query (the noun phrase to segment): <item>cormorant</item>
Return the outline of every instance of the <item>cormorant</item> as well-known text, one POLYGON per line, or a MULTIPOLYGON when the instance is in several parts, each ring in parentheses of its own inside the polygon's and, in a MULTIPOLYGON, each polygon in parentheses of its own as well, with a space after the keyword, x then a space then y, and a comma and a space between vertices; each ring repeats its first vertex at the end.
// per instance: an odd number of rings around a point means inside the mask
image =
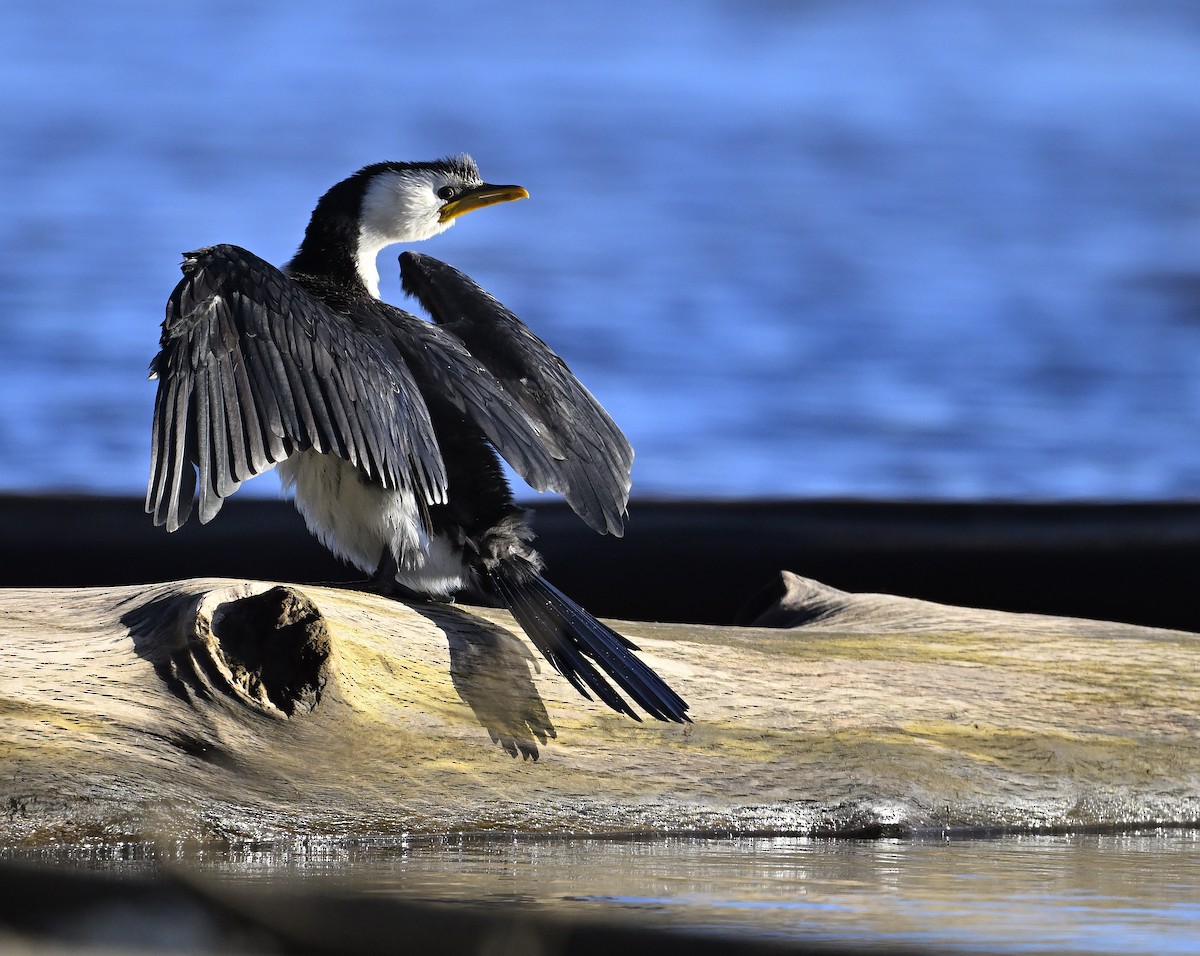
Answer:
POLYGON ((464 591, 494 598, 508 608, 544 656, 578 691, 638 720, 636 712, 604 675, 650 715, 663 721, 688 722, 688 705, 634 653, 635 645, 602 623, 544 579, 527 512, 515 505, 496 453, 535 489, 559 491, 583 521, 600 533, 623 534, 633 453, 622 432, 563 362, 513 314, 461 272, 428 256, 405 252, 399 258, 403 288, 428 310, 432 324, 379 300, 376 254, 389 244, 430 239, 468 211, 529 196, 524 187, 487 185, 466 155, 431 162, 370 164, 331 188, 318 201, 296 255, 282 270, 235 245, 216 245, 184 254, 182 278, 169 298, 151 378, 158 377, 146 509, 171 532, 187 522, 197 496, 200 522, 209 522, 244 480, 277 466, 310 531, 331 551, 369 574, 380 589, 442 601, 464 591))

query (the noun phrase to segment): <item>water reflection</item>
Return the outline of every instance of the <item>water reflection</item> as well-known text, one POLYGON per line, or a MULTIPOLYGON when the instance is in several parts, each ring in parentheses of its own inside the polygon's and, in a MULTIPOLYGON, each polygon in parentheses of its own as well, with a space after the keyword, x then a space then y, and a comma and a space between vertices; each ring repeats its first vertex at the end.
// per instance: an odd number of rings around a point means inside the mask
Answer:
POLYGON ((579 840, 469 837, 206 848, 75 848, 70 859, 85 866, 120 869, 181 865, 224 884, 277 882, 288 886, 429 901, 520 904, 537 912, 585 920, 603 920, 809 942, 995 952, 1200 953, 1200 829, 1112 835, 1008 836, 994 839, 838 841, 801 838, 579 840))

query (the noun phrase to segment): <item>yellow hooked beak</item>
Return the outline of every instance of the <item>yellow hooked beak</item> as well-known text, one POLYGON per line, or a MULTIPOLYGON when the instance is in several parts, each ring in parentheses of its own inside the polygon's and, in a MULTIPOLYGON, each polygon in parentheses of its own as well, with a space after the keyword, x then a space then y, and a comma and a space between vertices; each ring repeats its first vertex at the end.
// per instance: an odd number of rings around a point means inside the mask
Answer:
POLYGON ((439 213, 439 221, 443 223, 448 222, 465 213, 488 206, 530 197, 525 187, 513 185, 496 185, 484 184, 469 190, 442 206, 439 213))

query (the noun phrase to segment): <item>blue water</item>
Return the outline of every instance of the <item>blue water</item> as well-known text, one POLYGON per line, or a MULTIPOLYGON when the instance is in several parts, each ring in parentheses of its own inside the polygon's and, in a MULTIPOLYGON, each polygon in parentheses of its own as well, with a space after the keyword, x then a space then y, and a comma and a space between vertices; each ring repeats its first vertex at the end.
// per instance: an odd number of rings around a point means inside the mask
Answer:
MULTIPOLYGON (((338 2, 78 3, 6 0, 0 14, 0 489, 142 493, 153 389, 144 376, 182 251, 217 241, 237 242, 278 263, 292 254, 317 195, 365 162, 472 152, 489 180, 525 184, 533 198, 473 215, 423 249, 466 269, 552 343, 625 428, 637 450, 634 495, 1168 499, 1200 494, 1200 8, 1191 0, 818 2, 710 0, 678 5, 609 0, 562 4, 338 2)), ((385 298, 400 299, 392 253, 381 256, 385 298)), ((277 493, 270 476, 241 493, 277 493)))

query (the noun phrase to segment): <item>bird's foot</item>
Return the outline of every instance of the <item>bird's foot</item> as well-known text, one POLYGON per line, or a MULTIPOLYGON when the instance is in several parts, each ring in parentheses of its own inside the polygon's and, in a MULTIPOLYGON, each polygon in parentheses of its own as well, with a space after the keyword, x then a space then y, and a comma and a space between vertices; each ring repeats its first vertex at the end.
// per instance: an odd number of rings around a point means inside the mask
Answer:
POLYGON ((362 589, 370 591, 406 603, 454 604, 454 595, 431 594, 410 588, 400 583, 397 579, 399 571, 398 565, 390 550, 385 550, 375 571, 369 578, 362 582, 362 589))

